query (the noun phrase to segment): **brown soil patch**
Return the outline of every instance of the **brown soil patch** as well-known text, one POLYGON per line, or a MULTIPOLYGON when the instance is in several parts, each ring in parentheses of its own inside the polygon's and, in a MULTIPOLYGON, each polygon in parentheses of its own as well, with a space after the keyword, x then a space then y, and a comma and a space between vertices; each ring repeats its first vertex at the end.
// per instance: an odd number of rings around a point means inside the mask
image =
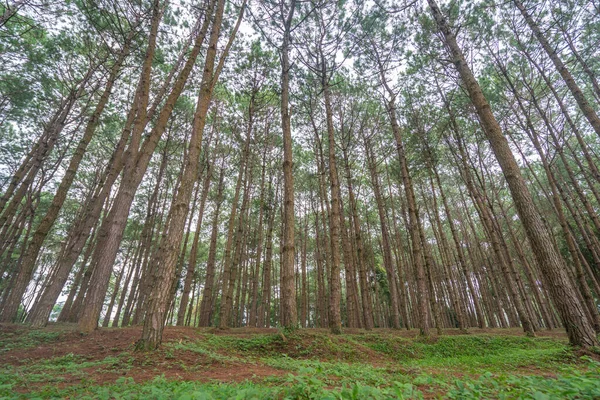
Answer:
MULTIPOLYGON (((80 361, 102 361, 112 356, 115 361, 93 367, 83 368, 75 373, 67 372, 62 373, 54 371, 52 375, 60 379, 55 386, 62 388, 91 381, 97 384, 110 384, 122 377, 132 377, 136 383, 153 380, 156 376, 163 376, 167 379, 207 382, 214 381, 232 383, 249 380, 256 381, 267 377, 287 375, 288 372, 256 363, 247 364, 225 361, 217 361, 206 356, 192 351, 167 349, 163 348, 153 352, 141 353, 134 351, 134 345, 141 335, 141 327, 113 328, 99 329, 89 334, 81 334, 71 326, 48 326, 44 331, 51 332, 61 332, 56 340, 28 348, 0 349, 0 365, 24 366, 45 360, 66 356, 71 354, 78 357, 80 361)), ((183 341, 200 338, 203 330, 186 327, 166 327, 164 334, 163 343, 183 341)), ((9 333, 16 338, 20 334, 25 334, 32 331, 21 326, 9 324, 0 324, 0 336, 5 337, 9 333)), ((15 389, 20 392, 26 392, 48 384, 45 382, 15 389)))

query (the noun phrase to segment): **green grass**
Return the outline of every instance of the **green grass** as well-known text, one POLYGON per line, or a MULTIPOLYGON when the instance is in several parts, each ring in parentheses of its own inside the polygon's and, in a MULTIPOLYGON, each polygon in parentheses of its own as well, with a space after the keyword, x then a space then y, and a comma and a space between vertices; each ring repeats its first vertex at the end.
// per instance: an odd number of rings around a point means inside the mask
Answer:
POLYGON ((278 334, 260 335, 254 335, 250 337, 241 337, 234 335, 223 335, 205 334, 200 339, 186 341, 187 349, 211 355, 218 351, 226 351, 230 354, 243 354, 244 358, 252 357, 277 356, 287 356, 297 358, 313 358, 342 359, 351 361, 360 359, 360 350, 356 348, 356 343, 349 343, 345 336, 331 336, 326 334, 297 330, 286 336, 278 334))
MULTIPOLYGON (((325 388, 320 380, 303 377, 290 379, 290 385, 279 387, 253 384, 246 382, 234 385, 226 384, 201 384, 193 382, 169 381, 160 376, 151 381, 144 383, 137 383, 130 378, 120 378, 115 384, 106 386, 97 386, 75 387, 67 389, 57 389, 50 386, 30 397, 55 398, 75 397, 81 399, 177 399, 181 400, 202 399, 330 399, 381 399, 394 398, 399 399, 418 398, 422 397, 411 384, 394 383, 388 388, 377 388, 358 385, 333 390, 325 388)), ((29 394, 22 398, 30 398, 29 394)))
MULTIPOLYGON (((389 333, 372 333, 332 335, 321 332, 298 330, 284 334, 220 335, 203 332, 165 343, 158 358, 148 354, 123 351, 100 360, 91 360, 81 355, 69 354, 45 360, 25 361, 18 365, 0 365, 0 399, 33 398, 146 399, 416 399, 426 397, 460 399, 494 398, 503 399, 571 399, 600 398, 600 364, 588 357, 578 357, 563 339, 494 335, 470 335, 446 336, 427 340, 405 338, 389 333), (204 372, 218 367, 223 370, 273 368, 281 373, 270 376, 253 377, 252 381, 200 382, 165 378, 163 373, 178 365, 187 372, 201 377, 204 372), (131 378, 116 378, 103 386, 86 377, 85 369, 118 376, 136 368, 150 373, 154 379, 135 381, 131 378), (186 355, 187 364, 179 359, 182 354, 186 355), (73 377, 82 380, 73 385, 73 377)), ((9 337, 6 351, 30 347, 34 344, 51 346, 60 339, 59 332, 25 331, 9 337)))
POLYGON ((18 330, 14 332, 3 332, 0 342, 0 352, 9 351, 15 349, 22 349, 29 348, 49 343, 55 342, 60 339, 61 332, 40 330, 28 330, 24 329, 22 330, 18 330))
POLYGON ((600 399, 600 365, 596 363, 586 372, 574 371, 568 371, 552 379, 540 376, 523 376, 507 374, 503 374, 496 376, 488 372, 477 379, 461 380, 456 380, 448 392, 446 397, 456 399, 473 399, 488 398, 511 399, 533 399, 537 400, 558 399, 600 399))
POLYGON ((531 338, 514 336, 469 335, 441 337, 432 343, 389 336, 380 337, 369 335, 360 337, 355 337, 357 341, 361 340, 364 345, 389 357, 407 367, 423 367, 459 369, 471 373, 477 373, 481 368, 485 368, 489 371, 503 371, 507 368, 518 368, 528 366, 551 367, 570 360, 573 356, 569 346, 564 342, 546 338, 531 338))
POLYGON ((45 383, 50 384, 65 381, 64 375, 69 375, 74 378, 85 379, 88 374, 83 370, 87 368, 92 369, 98 373, 124 371, 131 367, 131 362, 126 359, 127 353, 123 353, 117 357, 111 356, 101 360, 87 361, 84 357, 72 354, 68 354, 64 356, 52 358, 35 362, 28 360, 22 360, 22 365, 16 366, 12 365, 0 366, 0 399, 7 395, 10 398, 9 394, 13 388, 22 387, 26 387, 32 383, 45 383))

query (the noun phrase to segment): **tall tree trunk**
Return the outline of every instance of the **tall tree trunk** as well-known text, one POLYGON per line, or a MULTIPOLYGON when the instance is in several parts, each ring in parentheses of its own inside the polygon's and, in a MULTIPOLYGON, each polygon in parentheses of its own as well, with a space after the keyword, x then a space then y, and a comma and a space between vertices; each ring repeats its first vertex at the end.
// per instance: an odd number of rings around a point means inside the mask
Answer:
MULTIPOLYGON (((140 104, 136 119, 132 137, 126 157, 127 161, 125 167, 122 181, 111 209, 105 221, 100 228, 99 241, 94 252, 95 267, 91 286, 85 298, 83 311, 79 319, 79 329, 85 332, 89 332, 96 328, 104 296, 106 292, 108 272, 114 262, 126 224, 128 215, 137 189, 146 171, 149 162, 156 146, 166 128, 176 102, 183 90, 201 48, 208 27, 209 15, 206 15, 205 24, 198 34, 191 52, 156 120, 156 124, 146 138, 140 148, 139 143, 146 124, 145 115, 146 115, 145 104, 140 104)), ((156 21, 154 31, 158 30, 158 21, 156 21)), ((141 100, 139 103, 148 103, 141 100)), ((153 49, 153 45, 148 48, 153 49)), ((149 55, 153 54, 152 50, 149 55)))
MULTIPOLYGON (((83 96, 88 83, 98 66, 99 65, 93 65, 88 68, 85 76, 72 88, 66 98, 62 100, 56 111, 45 126, 35 153, 31 160, 26 167, 27 171, 17 188, 10 186, 7 191, 0 200, 1 211, 0 216, 0 227, 4 231, 0 234, 0 238, 4 242, 6 237, 4 233, 9 226, 33 182, 44 163, 54 148, 57 141, 60 135, 67 123, 72 110, 77 100, 83 96), (4 205, 8 200, 8 193, 14 192, 8 203, 4 205)), ((12 309, 7 312, 3 312, 3 315, 7 316, 12 313, 12 309)), ((8 318, 0 316, 0 320, 8 318)))
POLYGON ((342 216, 341 212, 340 195, 340 189, 336 162, 335 147, 335 133, 333 123, 333 116, 331 102, 331 92, 329 84, 329 71, 327 71, 325 61, 321 51, 321 82, 325 104, 326 120, 327 122, 329 173, 331 196, 330 236, 331 246, 331 269, 330 292, 330 317, 329 326, 332 333, 337 334, 341 334, 341 312, 340 308, 341 296, 340 267, 340 239, 342 216))
MULTIPOLYGON (((541 145, 538 134, 527 114, 525 114, 526 121, 524 125, 519 117, 520 124, 525 132, 527 132, 535 148, 539 155, 550 186, 551 198, 558 219, 564 234, 568 249, 574 264, 579 288, 590 313, 589 315, 594 326, 596 333, 600 332, 600 318, 598 314, 598 310, 589 287, 585 279, 585 275, 578 254, 575 241, 565 216, 558 192, 555 175, 551 169, 541 145)), ((507 72, 497 59, 500 69, 516 99, 520 109, 524 112, 525 108, 515 87, 507 72)), ((551 328, 551 324, 549 320, 549 314, 545 309, 545 304, 540 301, 540 305, 544 313, 544 318, 549 328, 551 328)), ((515 240, 518 251, 520 247, 519 243, 515 240)), ((548 125, 548 121, 544 118, 548 128, 554 129, 548 125)), ((543 112, 536 103, 539 112, 543 112)), ((539 296, 538 291, 535 289, 535 294, 539 296)), ((562 155, 562 151, 558 150, 562 155)))
MULTIPOLYGON (((235 283, 234 266, 235 252, 232 257, 232 251, 237 252, 237 248, 233 247, 236 236, 236 220, 238 203, 240 194, 244 180, 248 180, 248 165, 250 162, 250 142, 253 128, 254 114, 254 101, 256 93, 254 92, 248 108, 248 115, 249 117, 244 146, 242 151, 237 181, 234 196, 232 202, 232 206, 228 224, 227 240, 224 252, 223 263, 222 296, 220 306, 220 311, 219 328, 224 329, 228 327, 230 322, 229 320, 233 301, 233 291, 235 283)), ((238 222, 238 228, 243 226, 240 218, 238 222)), ((243 198, 246 199, 246 191, 243 198)), ((243 210, 240 210, 240 214, 243 214, 243 210)), ((239 234, 239 228, 237 233, 239 234)))
POLYGON ((395 99, 396 95, 392 88, 388 85, 384 66, 380 59, 379 54, 375 46, 374 42, 371 42, 378 66, 381 83, 390 98, 386 100, 386 109, 396 144, 396 149, 400 163, 402 179, 406 196, 409 219, 409 224, 408 228, 410 233, 413 256, 413 261, 415 273, 417 280, 417 297, 420 335, 429 336, 429 307, 428 305, 429 297, 426 280, 426 274, 423 262, 422 247, 419 235, 419 229, 420 221, 416 207, 416 203, 412 181, 408 167, 401 130, 397 120, 395 99))
POLYGON ((281 325, 287 328, 295 328, 297 324, 297 315, 294 266, 295 250, 295 241, 294 236, 295 232, 294 189, 291 126, 289 104, 289 74, 290 68, 289 53, 291 41, 292 22, 297 0, 291 0, 288 13, 284 20, 283 40, 281 48, 281 119, 282 123, 284 156, 283 163, 284 192, 283 199, 283 225, 284 229, 281 277, 282 284, 281 291, 282 310, 281 325))
POLYGON ((224 8, 224 0, 218 0, 212 23, 212 28, 205 60, 201 86, 194 118, 188 153, 181 180, 167 218, 167 226, 155 259, 155 264, 161 267, 154 269, 156 274, 152 282, 153 286, 149 296, 148 305, 141 338, 136 345, 137 350, 152 350, 158 347, 162 340, 162 335, 170 301, 169 295, 175 282, 175 275, 185 222, 187 215, 194 185, 198 177, 198 166, 204 129, 214 87, 221 71, 223 64, 237 32, 245 9, 245 1, 242 5, 238 20, 227 45, 216 68, 215 64, 224 8))

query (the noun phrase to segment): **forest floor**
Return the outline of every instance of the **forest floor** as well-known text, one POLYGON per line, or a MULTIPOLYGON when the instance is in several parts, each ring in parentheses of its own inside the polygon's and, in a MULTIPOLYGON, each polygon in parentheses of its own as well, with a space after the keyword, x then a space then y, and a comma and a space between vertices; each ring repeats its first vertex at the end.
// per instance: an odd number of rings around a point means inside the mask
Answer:
POLYGON ((375 330, 371 332, 346 329, 342 335, 330 335, 327 330, 307 329, 284 334, 275 329, 256 329, 246 328, 225 330, 166 327, 162 348, 154 352, 142 353, 134 352, 134 345, 141 333, 141 328, 105 328, 86 335, 79 333, 75 326, 51 325, 43 329, 33 329, 20 325, 0 324, 0 398, 187 399, 299 399, 478 398, 530 398, 538 400, 556 398, 600 398, 600 360, 593 353, 585 354, 568 346, 565 331, 541 331, 536 338, 526 338, 518 329, 488 330, 471 329, 469 335, 447 329, 442 336, 433 336, 426 340, 418 337, 416 331, 375 330))

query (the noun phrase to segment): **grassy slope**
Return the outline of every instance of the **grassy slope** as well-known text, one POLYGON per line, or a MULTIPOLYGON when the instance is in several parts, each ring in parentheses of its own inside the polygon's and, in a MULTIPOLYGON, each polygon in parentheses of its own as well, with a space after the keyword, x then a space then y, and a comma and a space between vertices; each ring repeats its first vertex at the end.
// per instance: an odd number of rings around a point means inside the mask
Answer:
POLYGON ((12 329, 8 331, 0 327, 0 398, 58 397, 89 398, 269 399, 274 398, 354 399, 415 398, 600 398, 600 364, 587 356, 580 356, 567 346, 564 337, 557 335, 532 339, 498 330, 493 333, 445 336, 424 341, 403 332, 384 331, 372 333, 359 332, 334 336, 323 331, 305 330, 285 335, 238 330, 224 333, 202 330, 173 328, 161 350, 152 354, 133 353, 133 338, 137 336, 137 329, 104 329, 88 337, 59 327, 45 330, 12 329))

